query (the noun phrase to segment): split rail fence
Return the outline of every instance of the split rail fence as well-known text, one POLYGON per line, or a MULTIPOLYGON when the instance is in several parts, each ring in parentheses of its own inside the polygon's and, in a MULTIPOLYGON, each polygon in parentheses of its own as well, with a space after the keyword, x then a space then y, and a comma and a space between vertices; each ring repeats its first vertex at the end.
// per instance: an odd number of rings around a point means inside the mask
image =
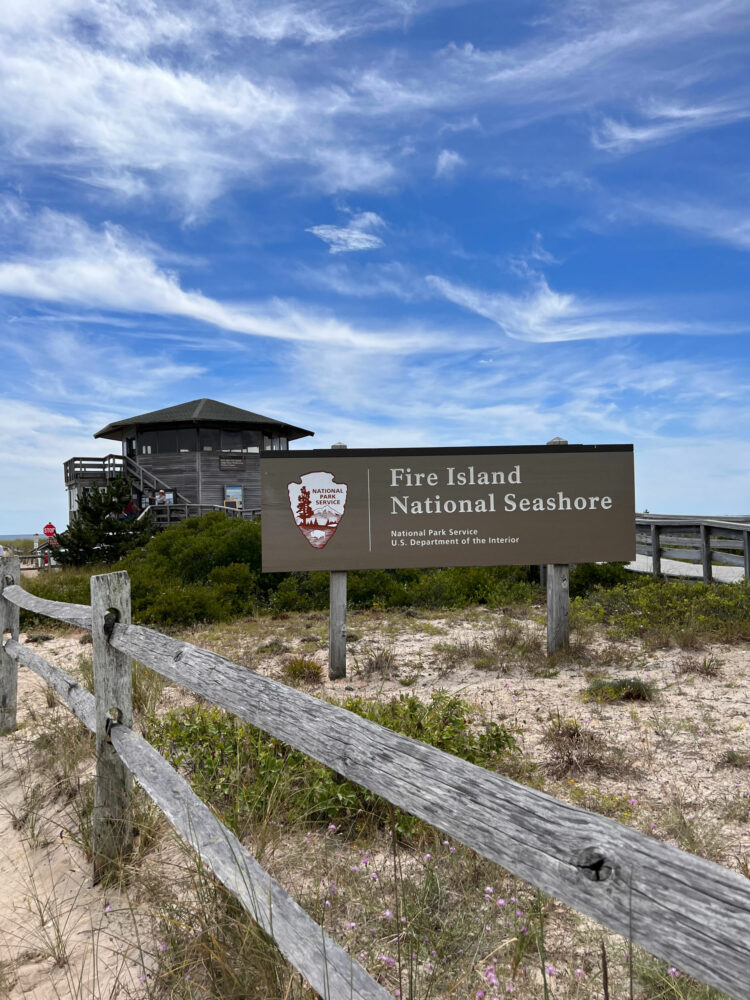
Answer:
POLYGON ((652 557, 652 574, 657 577, 661 575, 661 558, 672 559, 702 565, 703 581, 710 584, 713 578, 713 564, 717 564, 743 568, 745 579, 750 581, 750 518, 693 518, 664 515, 636 515, 636 553, 652 557))
POLYGON ((96 879, 129 850, 133 839, 128 804, 132 778, 138 781, 184 839, 275 942, 281 952, 324 1000, 385 1000, 392 997, 277 884, 156 750, 132 729, 131 657, 185 688, 299 750, 451 836, 507 870, 679 968, 739 1000, 750 998, 750 881, 721 866, 666 845, 604 817, 573 806, 382 727, 342 709, 238 666, 218 655, 131 623, 129 579, 122 571, 91 578, 91 607, 39 599, 21 588, 18 558, 0 560, 0 732, 16 727, 17 664, 23 664, 44 679, 96 736, 96 777, 93 828, 96 879), (18 641, 20 607, 93 632, 94 694, 18 641))

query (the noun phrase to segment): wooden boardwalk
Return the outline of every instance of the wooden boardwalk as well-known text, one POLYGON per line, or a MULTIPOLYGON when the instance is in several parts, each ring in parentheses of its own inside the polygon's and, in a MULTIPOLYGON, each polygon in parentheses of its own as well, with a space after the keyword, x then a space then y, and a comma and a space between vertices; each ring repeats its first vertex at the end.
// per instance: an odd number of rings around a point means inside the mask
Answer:
MULTIPOLYGON (((667 577, 701 579, 703 575, 702 566, 671 559, 661 559, 661 574, 667 577)), ((719 566, 713 566, 712 575, 714 580, 724 583, 741 582, 744 578, 744 571, 741 567, 719 566)), ((626 565, 625 569, 635 572, 653 574, 653 561, 651 556, 638 554, 635 560, 626 565)))

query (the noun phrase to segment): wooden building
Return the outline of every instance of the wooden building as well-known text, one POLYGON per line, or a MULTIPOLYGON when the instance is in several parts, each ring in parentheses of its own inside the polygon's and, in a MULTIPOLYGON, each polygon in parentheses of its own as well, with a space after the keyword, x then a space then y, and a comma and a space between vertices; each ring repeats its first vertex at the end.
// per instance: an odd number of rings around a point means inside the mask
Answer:
POLYGON ((236 511, 240 517, 256 516, 260 509, 260 474, 259 459, 261 450, 286 450, 290 441, 313 435, 312 431, 213 400, 204 398, 146 413, 108 424, 93 436, 120 442, 122 452, 101 457, 75 457, 64 464, 70 519, 74 518, 82 491, 92 486, 101 486, 116 476, 123 476, 132 484, 134 501, 142 509, 162 491, 170 501, 167 521, 204 513, 212 508, 236 511))

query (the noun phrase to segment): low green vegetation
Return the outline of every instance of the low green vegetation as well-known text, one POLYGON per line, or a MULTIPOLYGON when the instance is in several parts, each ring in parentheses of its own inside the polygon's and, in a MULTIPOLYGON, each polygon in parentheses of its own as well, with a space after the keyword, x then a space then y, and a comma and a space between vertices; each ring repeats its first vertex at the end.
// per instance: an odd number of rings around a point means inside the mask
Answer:
POLYGON ((750 640, 750 585, 747 581, 730 584, 705 584, 701 582, 656 580, 651 577, 632 575, 626 583, 609 588, 597 587, 585 596, 576 598, 572 603, 572 613, 586 622, 605 625, 614 639, 639 638, 647 647, 656 648, 676 645, 684 648, 698 648, 706 642, 736 642, 750 640))
MULTIPOLYGON (((114 565, 101 563, 69 568, 23 581, 29 591, 48 599, 88 604, 90 575, 124 568, 131 577, 134 620, 166 627, 206 622, 222 622, 251 614, 325 610, 329 602, 328 573, 262 574, 260 523, 229 519, 216 512, 199 518, 188 519, 161 532, 114 565)), ((613 640, 639 638, 649 647, 677 645, 690 650, 708 642, 736 642, 750 639, 750 586, 746 583, 706 585, 689 581, 664 581, 627 573, 621 564, 581 564, 571 572, 572 620, 579 631, 602 626, 613 640)), ((479 605, 497 609, 525 607, 544 602, 544 593, 536 581, 536 567, 458 567, 439 570, 386 570, 349 572, 346 584, 350 609, 461 609, 479 605)), ((23 627, 40 626, 43 620, 23 612, 23 627)), ((479 664, 486 669, 496 669, 493 650, 479 664)), ((513 646, 512 626, 506 625, 502 645, 513 646)), ((516 644, 529 641, 517 628, 516 644)))
MULTIPOLYGON (((193 706, 148 719, 146 738, 175 765, 187 773, 198 795, 213 806, 222 820, 238 835, 243 836, 257 823, 272 818, 283 823, 336 824, 359 832, 384 826, 390 819, 390 807, 384 800, 270 736, 215 707, 193 706)), ((410 695, 376 703, 351 698, 343 702, 344 709, 493 771, 502 768, 508 758, 519 753, 512 735, 502 724, 488 721, 460 699, 436 692, 427 705, 410 695)), ((402 834, 413 834, 419 828, 416 818, 399 813, 396 826, 402 834)))
POLYGON ((623 678, 617 679, 599 678, 592 681, 583 691, 584 699, 600 702, 631 701, 652 701, 656 698, 657 692, 653 683, 639 678, 623 678))
MULTIPOLYGON (((203 621, 221 622, 267 610, 277 613, 328 608, 329 582, 327 573, 262 574, 260 523, 227 518, 218 512, 186 520, 161 532, 113 566, 98 564, 28 579, 27 588, 40 596, 77 603, 89 603, 89 580, 92 573, 124 569, 131 577, 134 619, 166 626, 187 625, 203 621)), ((487 567, 437 570, 364 571, 348 573, 348 601, 351 608, 441 607, 450 608, 481 604, 499 607, 508 604, 529 604, 538 591, 531 582, 528 567, 487 567)))

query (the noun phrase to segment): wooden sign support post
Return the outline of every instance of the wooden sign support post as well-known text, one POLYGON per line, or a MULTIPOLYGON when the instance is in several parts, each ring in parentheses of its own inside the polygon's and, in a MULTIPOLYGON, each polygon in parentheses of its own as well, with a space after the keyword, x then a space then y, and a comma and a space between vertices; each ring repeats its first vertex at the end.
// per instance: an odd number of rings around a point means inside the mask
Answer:
MULTIPOLYGON (((16 729, 18 662, 7 655, 4 649, 0 649, 0 733, 6 733, 16 729)), ((4 645, 5 631, 11 632, 9 637, 17 641, 19 637, 19 608, 2 598, 3 591, 6 586, 20 585, 20 560, 18 556, 10 556, 0 559, 0 646, 4 645)))
MULTIPOLYGON (((548 564, 546 575, 547 603, 547 652, 549 656, 569 646, 569 565, 548 564)), ((568 445, 567 440, 557 437, 546 443, 550 445, 568 445)))
MULTIPOLYGON (((331 571, 329 589, 329 676, 331 680, 346 678, 346 617, 347 595, 347 571, 331 571)), ((332 449, 347 449, 345 444, 340 443, 332 445, 332 449)))

